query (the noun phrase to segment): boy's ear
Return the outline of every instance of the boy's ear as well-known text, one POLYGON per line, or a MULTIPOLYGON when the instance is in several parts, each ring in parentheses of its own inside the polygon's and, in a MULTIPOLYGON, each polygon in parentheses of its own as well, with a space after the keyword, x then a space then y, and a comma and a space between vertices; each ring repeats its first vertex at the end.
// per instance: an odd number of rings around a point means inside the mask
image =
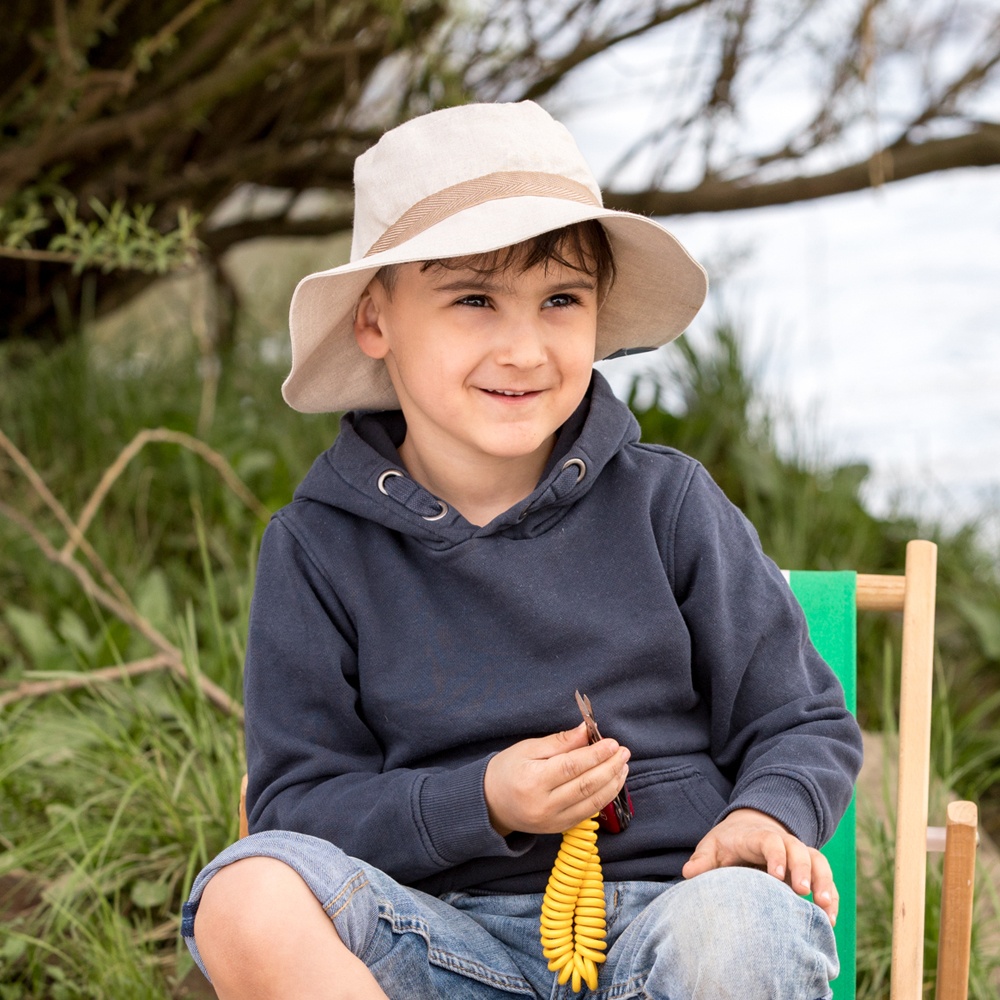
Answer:
POLYGON ((381 328, 379 307, 372 295, 371 285, 362 294, 355 313, 354 326, 354 336, 361 351, 368 356, 377 359, 383 359, 389 351, 389 346, 381 328))

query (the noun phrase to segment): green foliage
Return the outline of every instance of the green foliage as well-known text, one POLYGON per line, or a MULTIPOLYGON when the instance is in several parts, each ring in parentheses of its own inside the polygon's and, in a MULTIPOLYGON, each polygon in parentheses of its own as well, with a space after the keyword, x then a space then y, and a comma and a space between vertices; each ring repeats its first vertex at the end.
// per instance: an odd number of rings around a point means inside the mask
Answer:
POLYGON ((6 248, 8 257, 66 262, 78 274, 89 268, 98 268, 107 273, 114 271, 135 271, 152 274, 163 274, 195 263, 202 248, 195 231, 202 219, 182 205, 177 209, 175 227, 165 229, 152 223, 154 211, 152 206, 128 206, 118 199, 108 207, 95 197, 88 198, 89 215, 81 218, 78 201, 54 179, 24 188, 0 206, 0 246, 6 248), (47 231, 47 246, 41 251, 34 249, 32 237, 47 231))
MULTIPOLYGON (((236 835, 235 795, 244 765, 240 725, 207 703, 192 681, 201 673, 239 698, 244 639, 256 547, 263 525, 197 456, 169 444, 153 444, 141 451, 117 479, 86 535, 127 589, 139 613, 182 649, 191 683, 164 672, 87 690, 14 703, 0 712, 0 873, 26 869, 45 886, 43 908, 0 929, 0 1000, 6 996, 165 998, 191 962, 178 938, 178 910, 198 869, 236 835)), ((0 425, 30 457, 56 495, 75 516, 126 443, 145 427, 165 425, 190 433, 197 425, 200 387, 194 358, 110 357, 83 340, 45 354, 22 348, 0 354, 0 379, 18 384, 19 393, 0 395, 0 425)), ((44 559, 23 532, 0 515, 0 691, 16 683, 55 681, 150 655, 149 640, 92 604, 69 574, 44 559)), ((272 509, 285 502, 314 457, 329 445, 335 426, 329 417, 305 418, 277 405, 281 372, 240 354, 235 369, 220 387, 219 408, 207 442, 226 456, 251 489, 272 509)), ((61 545, 54 522, 9 463, 0 460, 0 494, 61 545)))
POLYGON ((161 274, 180 267, 192 265, 196 260, 199 244, 194 232, 198 219, 182 206, 178 211, 176 228, 164 233, 151 225, 153 206, 138 206, 129 211, 121 201, 115 201, 109 209, 93 197, 88 203, 96 218, 87 222, 78 217, 76 198, 60 198, 53 203, 66 231, 52 237, 49 246, 51 251, 71 255, 77 273, 88 267, 100 267, 103 271, 130 270, 161 274))
MULTIPOLYGON (((179 905, 197 870, 237 833, 233 794, 242 772, 242 735, 235 720, 222 718, 193 688, 185 688, 163 675, 152 675, 133 685, 108 686, 77 700, 52 698, 41 712, 23 704, 4 719, 0 777, 4 785, 3 829, 18 832, 13 848, 0 856, 0 872, 25 868, 45 883, 45 907, 32 918, 10 923, 0 931, 0 950, 10 958, 2 981, 18 984, 32 996, 98 997, 164 996, 157 952, 176 947, 179 905)), ((233 660, 240 647, 227 642, 233 660)))
POLYGON ((5 205, 0 205, 0 245, 10 249, 25 249, 30 247, 29 237, 34 233, 44 230, 49 224, 38 198, 33 196, 34 192, 22 192, 20 196, 13 199, 5 205))

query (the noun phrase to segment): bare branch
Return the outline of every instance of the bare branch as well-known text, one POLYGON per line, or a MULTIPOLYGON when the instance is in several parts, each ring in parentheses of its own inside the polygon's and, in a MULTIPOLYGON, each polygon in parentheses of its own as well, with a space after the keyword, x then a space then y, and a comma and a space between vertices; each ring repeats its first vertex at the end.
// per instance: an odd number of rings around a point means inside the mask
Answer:
POLYGON ((582 36, 576 47, 564 56, 548 64, 540 75, 521 90, 518 100, 537 100, 549 92, 573 70, 592 57, 626 41, 639 37, 654 29, 710 4, 714 0, 688 0, 683 3, 656 12, 641 23, 625 30, 598 37, 582 36))
POLYGON ((270 520, 271 513, 246 486, 226 459, 202 441, 183 432, 160 428, 142 430, 134 437, 107 469, 82 510, 76 528, 59 554, 64 558, 70 558, 114 483, 134 457, 149 443, 172 443, 195 453, 215 469, 229 489, 265 524, 270 520))
POLYGON ((0 448, 7 453, 28 481, 32 488, 60 523, 66 532, 68 538, 74 547, 79 547, 100 575, 106 586, 122 605, 134 610, 130 597, 97 553, 86 539, 84 533, 71 518, 63 506, 52 493, 40 475, 28 459, 3 431, 0 431, 0 448))
MULTIPOLYGON (((605 54, 621 54, 604 62, 622 79, 622 102, 641 100, 649 110, 647 135, 622 135, 619 165, 633 175, 641 161, 646 192, 630 199, 660 206, 746 207, 838 193, 922 171, 996 160, 980 102, 1000 80, 1000 17, 980 0, 909 6, 901 0, 507 0, 475 5, 481 16, 451 16, 444 0, 283 4, 280 0, 172 0, 137 18, 138 0, 50 0, 35 6, 21 0, 9 31, 0 38, 0 204, 41 184, 63 183, 81 200, 157 205, 153 223, 160 231, 183 205, 205 217, 244 183, 297 192, 320 187, 348 194, 354 158, 400 117, 467 100, 567 98, 556 88, 605 54), (359 120, 370 127, 359 134, 346 128, 359 120), (965 127, 968 137, 942 141, 965 127), (385 65, 391 84, 375 74, 385 65)), ((60 224, 51 204, 42 217, 51 227, 30 229, 13 250, 0 250, 0 310, 11 317, 0 334, 59 338, 51 307, 53 292, 73 303, 81 291, 80 277, 61 270, 48 247, 60 224)), ((257 235, 316 235, 338 230, 348 221, 338 208, 327 220, 299 220, 280 213, 197 234, 214 254, 257 235)), ((141 282, 91 273, 100 312, 134 294, 141 282)))
MULTIPOLYGON (((71 557, 64 557, 32 523, 28 518, 4 502, 0 500, 0 514, 22 529, 34 542, 49 561, 66 569, 74 576, 86 595, 138 632, 152 644, 168 662, 170 670, 181 679, 189 683, 191 677, 181 652, 162 635, 150 622, 133 609, 122 604, 96 583, 85 567, 71 557)), ((198 686, 208 700, 225 713, 236 717, 243 722, 243 707, 228 695, 221 687, 199 673, 195 679, 198 686)))
POLYGON ((283 216, 274 216, 235 223, 206 232, 202 240, 214 256, 218 256, 231 246, 246 240, 262 237, 278 238, 291 237, 320 237, 348 231, 353 221, 352 211, 346 210, 339 214, 330 214, 312 218, 288 219, 283 216))
POLYGON ((171 667, 171 662, 166 656, 158 655, 130 663, 68 674, 49 680, 24 681, 14 688, 0 693, 0 709, 24 699, 81 689, 104 683, 120 681, 171 667))
MULTIPOLYGON (((753 208, 816 199, 865 189, 871 186, 869 162, 867 158, 849 166, 822 174, 793 177, 768 183, 759 183, 750 179, 724 180, 714 179, 689 190, 679 191, 650 190, 638 192, 608 191, 604 202, 611 207, 656 216, 663 216, 753 208)), ((970 166, 991 166, 1000 164, 1000 125, 981 122, 974 131, 964 135, 913 143, 904 138, 881 152, 888 158, 887 181, 897 181, 932 172, 970 166)))
POLYGON ((940 88, 939 93, 928 101, 923 111, 913 121, 911 127, 915 127, 929 123, 935 119, 954 113, 959 98, 975 91, 981 87, 1000 63, 1000 17, 994 23, 987 39, 993 41, 995 47, 982 58, 968 66, 951 81, 940 88))
MULTIPOLYGON (((0 513, 26 533, 49 561, 66 569, 75 577, 86 595, 144 637, 160 652, 155 660, 185 680, 191 679, 181 652, 160 633, 135 607, 130 598, 87 540, 85 533, 112 486, 133 458, 149 443, 171 443, 192 451, 213 467, 227 485, 257 517, 266 522, 271 514, 245 485, 223 456, 198 439, 182 432, 162 428, 141 431, 122 451, 104 474, 85 505, 78 522, 72 520, 28 459, 1 430, 0 448, 8 454, 46 505, 54 514, 67 533, 67 541, 60 550, 24 515, 4 502, 0 502, 0 513), (85 568, 73 557, 78 547, 102 576, 105 586, 99 585, 85 568)), ((220 687, 199 673, 194 679, 208 699, 223 711, 242 719, 242 708, 220 687)))
POLYGON ((31 248, 21 248, 0 246, 0 257, 4 257, 17 260, 58 263, 72 265, 77 259, 76 255, 67 251, 55 251, 39 250, 31 248))

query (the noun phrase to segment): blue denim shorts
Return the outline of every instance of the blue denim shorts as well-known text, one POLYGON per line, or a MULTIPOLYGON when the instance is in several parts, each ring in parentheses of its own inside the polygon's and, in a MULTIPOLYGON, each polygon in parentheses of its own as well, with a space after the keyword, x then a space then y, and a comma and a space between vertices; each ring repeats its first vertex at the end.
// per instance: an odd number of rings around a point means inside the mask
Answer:
MULTIPOLYGON (((206 884, 223 866, 248 857, 263 856, 283 861, 298 873, 325 909, 345 945, 365 963, 390 998, 494 1000, 507 996, 566 1000, 575 996, 569 983, 559 986, 541 953, 538 928, 542 894, 446 893, 439 898, 399 884, 380 870, 347 855, 328 842, 301 834, 280 831, 255 834, 229 847, 198 875, 184 909, 182 933, 195 959, 207 976, 196 945, 196 911, 206 884)), ((749 868, 725 868, 677 883, 615 882, 606 883, 608 959, 600 968, 597 993, 584 995, 602 1000, 680 1000, 693 997, 783 1000, 825 1000, 831 996, 829 982, 839 971, 833 935, 825 914, 769 875, 749 868)))

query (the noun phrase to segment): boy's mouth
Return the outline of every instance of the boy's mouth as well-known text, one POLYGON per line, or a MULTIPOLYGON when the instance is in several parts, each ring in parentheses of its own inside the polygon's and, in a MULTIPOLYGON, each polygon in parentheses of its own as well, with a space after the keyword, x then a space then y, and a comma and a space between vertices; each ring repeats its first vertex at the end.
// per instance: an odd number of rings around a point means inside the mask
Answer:
POLYGON ((537 390, 517 390, 484 388, 483 391, 489 394, 510 397, 522 397, 528 395, 532 395, 536 394, 537 390))

